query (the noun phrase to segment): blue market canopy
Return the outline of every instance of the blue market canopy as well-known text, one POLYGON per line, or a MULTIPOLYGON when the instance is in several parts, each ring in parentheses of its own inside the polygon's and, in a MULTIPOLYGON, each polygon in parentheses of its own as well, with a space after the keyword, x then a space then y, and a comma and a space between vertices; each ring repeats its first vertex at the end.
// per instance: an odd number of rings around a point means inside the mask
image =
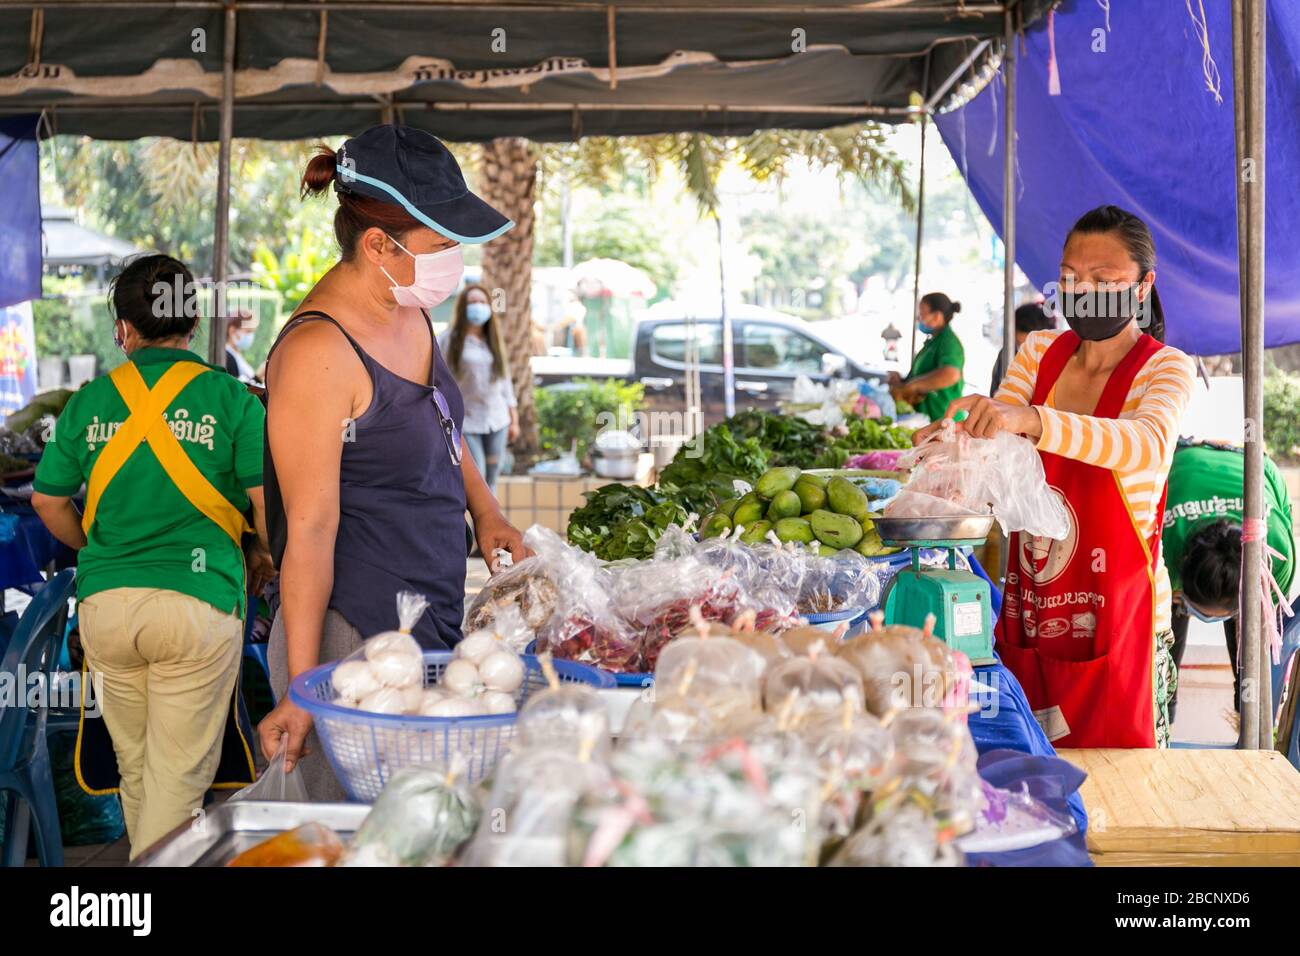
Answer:
MULTIPOLYGON (((1207 355, 1241 350, 1232 35, 1229 3, 1206 3, 1203 39, 1185 4, 1163 0, 1128 0, 1110 5, 1109 16, 1094 0, 1065 0, 1052 20, 1061 95, 1052 95, 1048 81, 1053 46, 1046 20, 1027 32, 1017 87, 1016 260, 1037 288, 1056 280, 1066 231, 1083 212, 1108 202, 1137 212, 1152 229, 1157 249, 1157 284, 1166 313, 1168 342, 1190 353, 1207 355)), ((1300 221, 1300 128, 1300 3, 1270 3, 1268 7, 1267 138, 1265 346, 1273 347, 1300 342, 1300 245, 1294 225, 1300 221)), ((936 117, 937 127, 981 208, 1000 235, 1003 231, 1003 88, 1000 76, 965 106, 936 117)))
MULTIPOLYGON (((691 130, 740 135, 762 128, 822 128, 868 119, 901 122, 950 97, 957 78, 988 67, 1003 29, 1003 4, 973 0, 846 0, 812 5, 764 0, 676 3, 671 0, 516 0, 508 4, 455 0, 245 0, 235 3, 234 136, 278 139, 354 133, 381 121, 399 121, 460 142, 515 135, 545 142, 589 135, 633 135, 691 130)), ((0 8, 0 112, 45 112, 54 131, 114 140, 163 134, 185 140, 217 140, 223 73, 225 11, 219 1, 46 0, 0 8)), ((1044 14, 1051 0, 1021 0, 1017 22, 1030 25, 1044 14)))

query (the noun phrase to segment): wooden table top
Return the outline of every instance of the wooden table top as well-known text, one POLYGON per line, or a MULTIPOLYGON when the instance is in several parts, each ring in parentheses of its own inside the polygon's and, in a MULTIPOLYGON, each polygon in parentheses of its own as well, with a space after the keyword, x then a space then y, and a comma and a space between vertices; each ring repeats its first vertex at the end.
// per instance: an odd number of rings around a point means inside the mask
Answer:
POLYGON ((1300 775, 1279 752, 1264 751, 1214 750, 1060 750, 1058 755, 1089 773, 1080 791, 1089 815, 1088 849, 1098 865, 1300 865, 1300 775))

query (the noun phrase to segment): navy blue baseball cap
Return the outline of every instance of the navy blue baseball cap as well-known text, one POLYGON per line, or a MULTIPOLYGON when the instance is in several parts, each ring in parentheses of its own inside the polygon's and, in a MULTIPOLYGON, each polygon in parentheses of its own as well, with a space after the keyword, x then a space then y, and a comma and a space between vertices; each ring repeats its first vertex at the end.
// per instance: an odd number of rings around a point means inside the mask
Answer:
POLYGON ((388 124, 373 127, 360 135, 346 141, 336 154, 337 166, 336 190, 400 205, 414 218, 445 237, 467 244, 476 244, 488 241, 511 229, 515 223, 468 190, 457 161, 444 144, 431 134, 419 129, 388 124))

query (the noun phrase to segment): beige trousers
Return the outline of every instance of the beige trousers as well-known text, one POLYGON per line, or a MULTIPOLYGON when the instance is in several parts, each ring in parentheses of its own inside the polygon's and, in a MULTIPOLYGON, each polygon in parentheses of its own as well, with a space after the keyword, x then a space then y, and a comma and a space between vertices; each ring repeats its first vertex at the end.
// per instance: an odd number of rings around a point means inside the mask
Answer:
POLYGON ((80 635, 90 670, 102 676, 102 713, 114 745, 121 779, 120 794, 132 859, 183 822, 189 820, 213 782, 219 762, 221 743, 241 659, 243 626, 238 615, 223 613, 202 600, 170 590, 151 588, 117 588, 97 593, 79 603, 80 635))

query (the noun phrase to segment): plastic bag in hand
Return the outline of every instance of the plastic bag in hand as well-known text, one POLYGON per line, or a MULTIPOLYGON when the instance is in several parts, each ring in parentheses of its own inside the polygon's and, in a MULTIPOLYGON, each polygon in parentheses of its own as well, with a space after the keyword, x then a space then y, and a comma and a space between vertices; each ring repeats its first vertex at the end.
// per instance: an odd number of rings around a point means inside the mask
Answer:
POLYGON ((285 802, 307 802, 309 798, 303 778, 296 766, 291 770, 285 770, 288 742, 288 734, 281 736, 280 745, 265 772, 253 783, 237 791, 229 797, 230 802, 243 800, 285 802))

